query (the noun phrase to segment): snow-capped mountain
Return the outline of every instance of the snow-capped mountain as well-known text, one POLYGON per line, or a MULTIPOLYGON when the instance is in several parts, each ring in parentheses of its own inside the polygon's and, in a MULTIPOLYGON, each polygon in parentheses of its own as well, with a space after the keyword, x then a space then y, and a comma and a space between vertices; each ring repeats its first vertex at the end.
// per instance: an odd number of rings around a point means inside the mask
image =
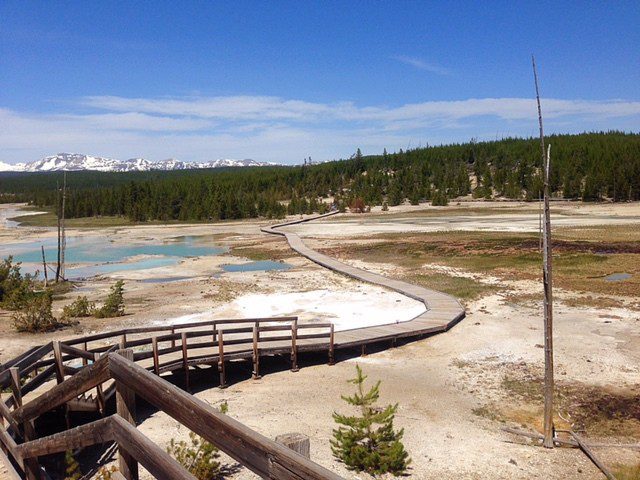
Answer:
POLYGON ((251 159, 240 160, 226 159, 221 159, 205 162, 184 162, 173 158, 155 162, 142 158, 134 158, 122 161, 114 159, 81 154, 61 153, 28 163, 11 165, 0 161, 0 171, 46 172, 51 171, 85 171, 83 170, 110 172, 148 171, 155 170, 176 170, 233 167, 248 167, 277 165, 272 163, 255 161, 251 159))
POLYGON ((24 164, 19 164, 13 165, 0 161, 0 171, 20 171, 24 168, 24 164))

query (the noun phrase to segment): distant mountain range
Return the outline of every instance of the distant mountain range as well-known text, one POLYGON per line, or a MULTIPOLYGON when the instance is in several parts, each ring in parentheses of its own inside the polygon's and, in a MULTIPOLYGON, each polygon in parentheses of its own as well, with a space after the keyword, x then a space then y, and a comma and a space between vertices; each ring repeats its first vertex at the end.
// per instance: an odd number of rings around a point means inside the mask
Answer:
POLYGON ((185 162, 174 159, 169 159, 156 162, 141 158, 136 158, 125 160, 120 160, 81 154, 61 153, 28 163, 22 163, 11 165, 0 161, 0 171, 37 172, 68 171, 91 171, 114 172, 149 171, 154 170, 158 171, 234 167, 253 167, 272 166, 277 164, 266 162, 260 162, 250 159, 239 160, 229 159, 219 159, 206 162, 185 162))

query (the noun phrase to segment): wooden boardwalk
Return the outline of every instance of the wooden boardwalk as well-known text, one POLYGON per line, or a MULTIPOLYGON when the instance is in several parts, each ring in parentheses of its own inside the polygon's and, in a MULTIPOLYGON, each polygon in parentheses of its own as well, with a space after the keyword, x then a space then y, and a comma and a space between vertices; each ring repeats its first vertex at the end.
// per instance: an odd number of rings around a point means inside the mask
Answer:
POLYGON ((426 311, 411 320, 397 323, 339 331, 335 333, 335 347, 340 348, 367 344, 386 340, 407 337, 416 337, 427 334, 433 334, 447 331, 465 317, 465 310, 455 298, 449 295, 399 280, 389 278, 351 266, 309 248, 297 234, 282 229, 289 226, 320 219, 338 214, 338 211, 325 214, 261 228, 263 232, 271 234, 284 236, 293 250, 310 260, 328 269, 361 281, 385 287, 422 302, 425 306, 426 311))
POLYGON ((118 445, 120 473, 112 478, 137 480, 138 461, 159 479, 194 480, 175 461, 135 429, 135 397, 140 396, 208 440, 263 478, 278 480, 339 480, 338 476, 223 415, 162 378, 163 373, 182 371, 185 390, 190 391, 190 372, 202 365, 211 365, 219 387, 226 387, 226 370, 232 365, 251 363, 253 378, 259 378, 261 359, 276 355, 289 357, 292 371, 298 371, 298 354, 305 352, 327 352, 329 364, 333 363, 335 350, 406 338, 414 338, 446 331, 464 317, 464 310, 458 301, 448 295, 353 267, 310 249, 299 236, 281 229, 301 222, 315 220, 335 213, 262 228, 263 232, 284 236, 295 251, 323 267, 359 280, 394 290, 424 303, 425 311, 413 319, 397 323, 335 332, 333 324, 316 322, 299 324, 297 317, 238 319, 218 319, 185 324, 127 328, 37 346, 0 366, 0 459, 13 477, 33 480, 47 476, 36 458, 74 448, 81 448, 98 443, 114 442, 118 445), (66 429, 42 439, 39 430, 40 417, 65 417, 66 429), (72 412, 95 412, 107 417, 75 428, 72 412), (113 408, 116 403, 116 415, 106 416, 113 408))

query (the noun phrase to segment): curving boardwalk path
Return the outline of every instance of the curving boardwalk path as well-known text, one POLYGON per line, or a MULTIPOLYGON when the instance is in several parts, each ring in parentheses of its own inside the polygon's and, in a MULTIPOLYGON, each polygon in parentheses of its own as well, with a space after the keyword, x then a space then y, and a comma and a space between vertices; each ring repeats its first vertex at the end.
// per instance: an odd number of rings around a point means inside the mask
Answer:
POLYGON ((425 306, 426 311, 411 320, 398 323, 339 331, 335 333, 335 342, 336 348, 367 344, 388 339, 417 336, 445 332, 465 317, 465 311, 461 304, 452 296, 403 281, 390 278, 351 266, 309 248, 297 234, 281 230, 286 227, 327 217, 338 214, 338 211, 326 214, 260 228, 262 232, 277 235, 284 236, 292 249, 308 259, 328 269, 348 276, 358 280, 388 288, 414 299, 422 302, 425 306))

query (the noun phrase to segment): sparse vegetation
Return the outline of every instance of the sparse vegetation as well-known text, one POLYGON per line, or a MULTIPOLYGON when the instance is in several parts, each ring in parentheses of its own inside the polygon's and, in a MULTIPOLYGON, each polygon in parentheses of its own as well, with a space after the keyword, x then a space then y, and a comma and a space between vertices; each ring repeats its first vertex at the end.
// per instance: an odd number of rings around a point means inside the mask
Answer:
POLYGON ((404 277, 406 281, 413 283, 445 293, 447 293, 459 299, 468 301, 476 299, 493 292, 497 291, 499 288, 492 285, 484 284, 478 281, 469 278, 438 273, 431 273, 427 274, 414 274, 404 277))
POLYGON ((95 312, 95 302, 89 302, 86 296, 79 297, 72 303, 63 307, 63 311, 62 318, 68 319, 69 318, 81 318, 86 317, 93 316, 95 312))
POLYGON ((15 313, 12 317, 12 322, 15 329, 20 332, 34 333, 49 332, 68 325, 69 321, 59 321, 53 316, 51 308, 52 302, 51 294, 48 291, 32 297, 27 305, 20 311, 15 313))
POLYGON ((97 480, 110 480, 113 478, 113 474, 117 472, 118 472, 118 468, 112 465, 113 466, 107 467, 104 466, 99 469, 97 476, 97 480))
MULTIPOLYGON (((368 262, 388 263, 402 267, 404 277, 409 280, 424 281, 423 285, 440 290, 431 279, 432 274, 424 275, 423 265, 433 264, 462 269, 467 272, 491 275, 504 280, 540 280, 542 259, 539 250, 539 239, 536 234, 504 232, 461 231, 457 232, 430 232, 428 236, 409 234, 385 234, 372 237, 370 242, 344 243, 337 248, 323 249, 323 253, 344 258, 354 258, 368 262)), ((575 228, 565 233, 562 229, 554 236, 554 285, 563 291, 591 292, 599 295, 636 297, 640 284, 640 231, 630 226, 616 229, 616 239, 584 241, 578 240, 575 228), (603 277, 616 272, 627 272, 633 274, 631 279, 608 283, 603 277)), ((464 299, 467 292, 444 291, 464 299)), ((465 280, 453 279, 453 284, 463 284, 465 280)), ((467 298, 478 298, 471 292, 467 298)), ((437 280, 444 280, 447 274, 437 280)))
MULTIPOLYGON (((182 466, 199 480, 210 480, 221 478, 224 468, 219 460, 220 455, 219 451, 214 445, 192 432, 189 432, 190 443, 183 441, 176 442, 175 439, 171 439, 167 452, 175 458, 182 466)), ((225 401, 221 406, 220 411, 226 414, 228 411, 228 406, 225 401)))
POLYGON ((635 465, 617 465, 614 467, 613 474, 617 480, 640 480, 640 463, 635 465))
POLYGON ((10 256, 4 259, 0 265, 0 305, 7 310, 19 310, 25 308, 33 298, 35 294, 34 291, 35 287, 34 276, 28 274, 24 275, 21 272, 21 264, 12 262, 14 257, 10 256))
POLYGON ((75 458, 71 450, 67 450, 65 453, 65 474, 64 480, 79 480, 82 476, 79 464, 75 458))
POLYGON ((345 415, 334 412, 333 417, 335 422, 341 425, 333 433, 334 438, 331 442, 331 446, 334 456, 345 464, 349 469, 366 472, 375 475, 389 473, 398 476, 405 473, 411 461, 401 441, 404 433, 403 429, 395 430, 393 423, 398 404, 391 405, 381 408, 376 405, 379 398, 380 380, 365 393, 364 386, 366 378, 360 367, 356 364, 356 377, 348 382, 356 386, 357 390, 353 396, 341 396, 348 404, 358 408, 360 415, 356 416, 345 415))
POLYGON ((111 288, 111 290, 103 306, 95 310, 95 316, 98 318, 110 318, 122 316, 125 314, 124 297, 124 283, 122 280, 118 280, 111 288))

